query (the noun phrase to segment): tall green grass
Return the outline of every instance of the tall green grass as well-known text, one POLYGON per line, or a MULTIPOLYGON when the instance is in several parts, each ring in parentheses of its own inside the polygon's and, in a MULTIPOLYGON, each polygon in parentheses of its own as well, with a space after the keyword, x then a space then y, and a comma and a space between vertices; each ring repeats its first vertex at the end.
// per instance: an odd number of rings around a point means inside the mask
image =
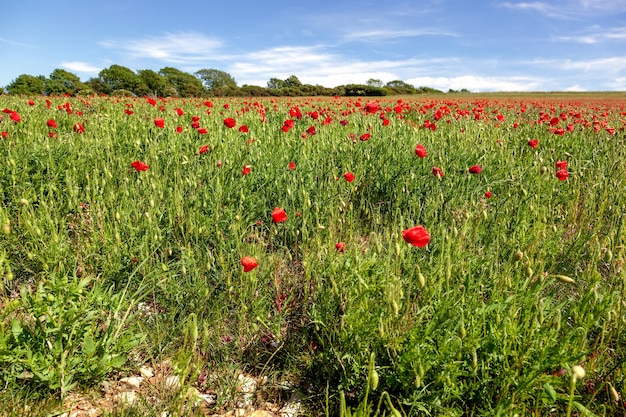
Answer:
MULTIPOLYGON (((302 389, 311 415, 545 415, 575 411, 587 415, 616 415, 625 407, 613 397, 626 391, 624 337, 626 154, 622 104, 600 100, 578 103, 504 100, 406 101, 396 115, 396 101, 381 102, 382 112, 364 113, 365 100, 324 99, 224 100, 160 100, 153 106, 144 99, 52 98, 49 110, 40 96, 31 107, 25 98, 1 97, 0 106, 19 112, 23 121, 14 124, 5 113, 0 129, 8 134, 0 143, 4 163, 0 165, 0 273, 3 277, 0 360, 5 395, 32 399, 92 386, 114 372, 129 372, 144 362, 174 360, 185 386, 198 386, 197 376, 203 371, 212 375, 221 408, 230 406, 234 368, 302 389), (420 249, 404 243, 401 231, 422 224, 431 234, 430 245, 420 249), (551 132, 549 122, 538 123, 542 112, 561 119, 560 127, 573 122, 574 130, 561 136, 551 132), (33 356, 48 361, 75 361, 52 369, 48 380, 35 372, 33 356), (295 104, 304 115, 288 133, 280 129, 295 104), (569 176, 564 182, 556 179, 556 161, 567 160, 569 176), (240 258, 253 255, 260 266, 244 274, 240 258), (580 364, 588 375, 573 386, 570 369, 580 364), (273 208, 282 207, 289 217, 285 223, 272 223, 273 208), (192 116, 199 116, 206 136, 190 127, 192 116), (418 142, 428 149, 427 158, 418 158, 413 150, 418 142), (57 120, 56 137, 50 137, 47 119, 57 120), (139 173, 130 166, 137 159, 150 167, 139 173), (233 116, 238 126, 229 130, 222 121, 233 116), (433 165, 444 170, 443 179, 432 175, 433 165), (481 174, 469 174, 468 167, 481 164, 481 174), (166 119, 162 130, 152 122, 157 116, 166 119), (74 133, 72 125, 83 123, 85 134, 74 133), (436 123, 436 130, 423 128, 426 119, 436 123), (140 302, 150 305, 150 315, 137 307, 140 302), (56 108, 70 102, 73 114, 56 108), (526 143, 534 137, 540 141, 535 150, 526 143), (40 323, 65 322, 46 330, 40 323), (345 171, 356 175, 352 183, 343 178, 345 171), (322 114, 317 121, 306 114, 311 110, 322 114), (301 136, 313 124, 317 134, 301 136), (334 249, 338 241, 346 243, 344 252, 334 249), (252 166, 249 175, 241 175, 244 165, 252 166), (595 131, 593 121, 607 125, 595 131), (126 351, 125 362, 114 358, 126 351), (245 123, 248 134, 236 130, 245 123)), ((189 414, 193 412, 177 405, 170 411, 189 414)))

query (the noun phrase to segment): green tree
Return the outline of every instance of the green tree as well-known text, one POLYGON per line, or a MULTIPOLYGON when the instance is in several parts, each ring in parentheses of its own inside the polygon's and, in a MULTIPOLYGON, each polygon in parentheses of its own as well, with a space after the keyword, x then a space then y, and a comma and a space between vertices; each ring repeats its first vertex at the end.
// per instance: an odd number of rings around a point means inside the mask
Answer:
POLYGON ((294 75, 292 75, 285 79, 286 88, 287 87, 301 87, 302 85, 301 81, 294 75))
POLYGON ((366 84, 371 87, 376 87, 378 88, 383 87, 383 82, 379 79, 374 79, 372 78, 368 80, 366 84))
POLYGON ((394 80, 389 82, 385 86, 386 88, 391 90, 394 94, 414 94, 417 92, 416 88, 412 85, 405 82, 401 80, 394 80))
POLYGON ((85 89, 85 85, 83 84, 78 76, 63 69, 56 69, 51 73, 49 78, 45 80, 44 85, 46 94, 51 95, 62 95, 67 94, 74 95, 80 91, 85 89))
POLYGON ((167 96, 166 91, 169 84, 167 78, 154 71, 149 69, 137 71, 141 82, 137 89, 136 94, 141 96, 148 95, 148 96, 161 97, 167 96))
POLYGON ((270 89, 278 89, 286 87, 286 82, 283 80, 276 78, 270 78, 270 79, 267 83, 267 88, 270 89))
POLYGON ((6 87, 8 93, 14 95, 18 95, 22 94, 26 95, 33 94, 42 94, 46 91, 44 87, 46 78, 42 75, 38 76, 33 76, 25 74, 21 74, 6 87))
POLYGON ((126 90, 134 92, 141 82, 140 77, 133 71, 126 67, 118 65, 111 65, 110 67, 100 71, 99 76, 103 83, 105 88, 105 93, 109 94, 116 90, 126 90))
POLYGON ((236 87, 236 82, 234 78, 228 73, 217 69, 202 69, 193 74, 202 81, 204 86, 209 92, 214 89, 226 87, 236 87))
POLYGON ((250 85, 243 85, 240 89, 243 95, 250 96, 261 97, 266 96, 270 96, 270 92, 265 88, 260 86, 250 85))
POLYGON ((201 97, 206 95, 206 90, 200 80, 191 74, 183 72, 175 68, 168 67, 160 69, 159 74, 165 77, 174 88, 177 96, 180 97, 201 97))

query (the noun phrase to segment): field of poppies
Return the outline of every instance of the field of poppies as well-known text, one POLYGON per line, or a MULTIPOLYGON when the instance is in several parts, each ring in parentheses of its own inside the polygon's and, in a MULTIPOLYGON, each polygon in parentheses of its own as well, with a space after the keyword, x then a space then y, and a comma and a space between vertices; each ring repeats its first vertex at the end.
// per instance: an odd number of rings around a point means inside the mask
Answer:
POLYGON ((236 409, 242 391, 237 376, 252 375, 260 385, 249 405, 261 409, 266 401, 280 402, 298 393, 305 415, 521 415, 625 415, 626 373, 626 131, 626 98, 622 95, 443 95, 402 98, 165 99, 97 97, 0 97, 0 278, 0 412, 4 415, 39 415, 57 412, 73 392, 102 395, 102 381, 135 374, 141 366, 168 366, 178 381, 174 389, 153 392, 145 400, 108 409, 103 415, 209 415, 236 409), (214 401, 200 405, 191 397, 210 392, 214 401))

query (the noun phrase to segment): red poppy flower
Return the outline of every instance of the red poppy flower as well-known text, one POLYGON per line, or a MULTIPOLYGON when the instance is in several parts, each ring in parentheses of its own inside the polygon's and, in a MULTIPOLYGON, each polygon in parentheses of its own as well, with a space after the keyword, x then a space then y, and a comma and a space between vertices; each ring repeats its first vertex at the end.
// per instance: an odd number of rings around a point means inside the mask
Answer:
POLYGON ((182 133, 183 129, 183 127, 179 125, 180 126, 177 126, 175 130, 176 130, 177 133, 182 133))
POLYGON ((129 115, 129 116, 134 114, 134 112, 133 111, 129 109, 125 109, 124 112, 125 114, 129 115))
POLYGON ((482 171, 482 167, 479 165, 474 165, 469 168, 469 173, 474 174, 480 174, 482 171))
POLYGON ((370 133, 365 133, 363 134, 358 138, 362 141, 366 141, 370 139, 371 137, 370 133))
POLYGON ((0 137, 3 139, 6 139, 9 135, 7 131, 3 131, 0 133, 0 137))
POLYGON ((429 243, 431 238, 428 232, 422 225, 418 225, 418 226, 405 230, 402 233, 403 239, 408 243, 414 246, 420 247, 424 247, 429 243))
POLYGON ((536 149, 538 145, 538 139, 531 139, 530 141, 529 139, 527 143, 531 148, 536 149))
POLYGON ((427 152, 426 148, 422 145, 421 144, 417 144, 415 149, 415 153, 419 158, 423 158, 427 156, 427 152))
POLYGON ((201 128, 197 129, 197 131, 199 134, 208 134, 208 130, 205 128, 201 128))
POLYGON ((208 145, 202 145, 199 150, 199 153, 202 154, 206 154, 208 151, 208 145))
POLYGON ((374 102, 370 102, 366 104, 365 109, 366 114, 376 113, 379 109, 379 107, 378 103, 374 102))
POLYGON ((296 165, 295 162, 291 161, 290 163, 289 161, 289 170, 294 170, 296 169, 296 165))
POLYGON ((175 108, 175 110, 178 115, 178 116, 182 116, 184 115, 184 111, 183 110, 179 108, 175 108))
POLYGON ((348 181, 350 183, 354 181, 355 177, 353 173, 351 172, 347 172, 343 174, 343 175, 346 181, 348 181))
POLYGON ((489 199, 490 198, 492 198, 492 192, 490 191, 486 191, 488 192, 485 192, 484 196, 489 199))
POLYGON ((433 167, 432 170, 433 175, 437 177, 442 178, 445 176, 441 168, 435 167, 433 167))
POLYGON ((249 256, 245 256, 241 258, 241 265, 242 265, 244 269, 242 270, 245 272, 249 272, 256 268, 258 265, 257 260, 253 257, 249 256))
POLYGON ((77 123, 73 125, 73 128, 74 132, 79 133, 81 134, 85 132, 85 130, 84 126, 80 123, 77 123))
POLYGON ((52 131, 51 130, 48 134, 50 138, 57 138, 58 136, 56 132, 52 131))
POLYGON ((14 111, 11 111, 10 114, 10 120, 11 120, 16 123, 21 122, 21 117, 18 112, 14 111))
POLYGON ((232 118, 225 118, 223 122, 226 127, 228 128, 232 128, 236 125, 236 121, 232 118))
POLYGON ((34 106, 35 104, 36 103, 32 100, 28 100, 28 104, 31 106, 34 106))
POLYGON ((132 161, 131 165, 135 170, 139 172, 142 171, 147 171, 149 168, 149 166, 143 162, 141 161, 137 160, 133 162, 132 161))
POLYGON ((49 119, 47 122, 47 126, 53 129, 57 128, 57 124, 55 120, 53 119, 49 119))
POLYGON ((162 118, 155 118, 154 121, 155 126, 159 128, 164 128, 165 126, 165 120, 162 118))
POLYGON ((242 175, 248 175, 251 171, 251 166, 249 165, 245 165, 242 170, 242 175))
POLYGON ((556 172, 556 176, 560 181, 564 181, 568 178, 569 174, 567 170, 565 169, 561 169, 556 172))
POLYGON ((335 244, 335 249, 339 252, 343 253, 345 250, 346 243, 344 242, 339 242, 335 244))
POLYGON ((288 219, 286 213, 282 208, 276 207, 271 214, 273 223, 280 223, 285 221, 288 219))
POLYGON ((248 133, 249 131, 248 127, 245 125, 241 125, 238 130, 240 131, 238 132, 244 133, 248 133))
POLYGON ((316 130, 315 126, 311 125, 305 132, 312 136, 316 134, 316 130))
POLYGON ((558 170, 566 170, 567 168, 567 161, 562 161, 558 160, 555 165, 555 168, 558 170))

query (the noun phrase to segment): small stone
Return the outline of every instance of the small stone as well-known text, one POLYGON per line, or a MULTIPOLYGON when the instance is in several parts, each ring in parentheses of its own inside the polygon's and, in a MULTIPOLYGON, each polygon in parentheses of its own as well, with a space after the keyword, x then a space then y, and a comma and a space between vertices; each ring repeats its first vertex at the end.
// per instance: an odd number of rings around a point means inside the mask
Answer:
POLYGON ((255 379, 249 376, 246 376, 242 374, 241 373, 238 377, 238 381, 240 385, 239 387, 239 391, 244 394, 252 394, 256 391, 257 385, 257 383, 255 379))
POLYGON ((116 396, 119 402, 126 405, 131 406, 135 405, 137 401, 137 394, 133 391, 129 391, 127 392, 122 392, 120 393, 116 396))
POLYGON ((279 417, 294 417, 301 416, 303 412, 303 408, 300 395, 298 393, 294 393, 291 397, 283 406, 279 411, 279 417))
POLYGON ((144 379, 144 377, 139 377, 136 376, 132 377, 127 377, 120 379, 120 382, 127 385, 132 388, 139 388, 144 379))
POLYGON ((245 415, 245 417, 275 417, 275 414, 272 413, 268 411, 262 410, 255 410, 257 411, 253 411, 250 413, 245 415))
POLYGON ((164 386, 169 389, 176 390, 180 389, 180 385, 181 386, 179 377, 175 375, 171 375, 166 378, 164 382, 164 386))
POLYGON ((142 377, 146 378, 150 378, 154 376, 154 373, 152 368, 151 367, 143 366, 139 369, 139 373, 140 373, 142 377))

